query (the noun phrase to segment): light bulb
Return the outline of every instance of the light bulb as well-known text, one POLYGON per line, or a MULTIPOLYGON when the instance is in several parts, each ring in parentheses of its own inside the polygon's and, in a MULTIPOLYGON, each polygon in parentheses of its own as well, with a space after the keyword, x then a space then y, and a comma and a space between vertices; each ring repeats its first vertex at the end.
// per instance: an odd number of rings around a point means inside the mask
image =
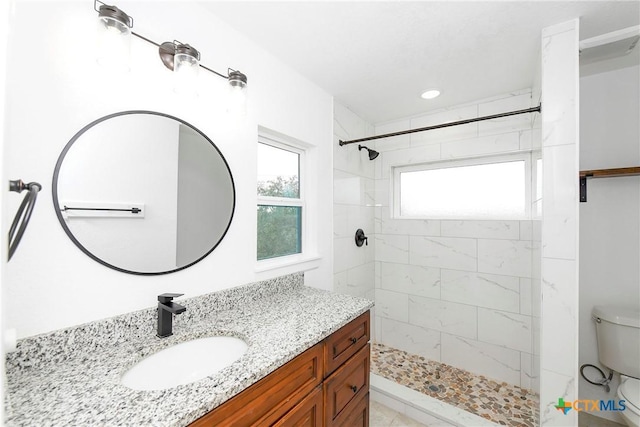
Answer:
POLYGON ((247 79, 245 75, 238 71, 233 70, 229 72, 228 82, 229 84, 228 89, 227 110, 232 116, 244 117, 247 112, 247 79))
POLYGON ((176 48, 176 52, 174 58, 174 73, 175 85, 174 87, 176 92, 184 95, 195 96, 197 95, 197 88, 199 69, 199 52, 195 49, 188 45, 178 45, 176 48))
POLYGON ((100 7, 97 26, 97 60, 100 65, 108 69, 121 72, 129 70, 131 35, 131 20, 126 14, 114 6, 106 6, 104 5, 100 7))

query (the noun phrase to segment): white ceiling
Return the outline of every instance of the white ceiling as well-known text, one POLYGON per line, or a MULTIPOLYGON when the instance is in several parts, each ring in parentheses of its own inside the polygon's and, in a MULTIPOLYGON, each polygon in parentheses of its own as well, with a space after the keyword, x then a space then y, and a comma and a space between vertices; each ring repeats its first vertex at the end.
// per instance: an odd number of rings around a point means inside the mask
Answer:
POLYGON ((580 17, 580 40, 640 24, 640 0, 630 1, 386 1, 321 1, 275 2, 271 1, 231 2, 201 2, 205 7, 334 96, 340 102, 373 124, 530 87, 535 77, 539 54, 541 28, 577 17, 580 17), (443 94, 434 100, 424 100, 419 97, 422 90, 438 87, 443 94))

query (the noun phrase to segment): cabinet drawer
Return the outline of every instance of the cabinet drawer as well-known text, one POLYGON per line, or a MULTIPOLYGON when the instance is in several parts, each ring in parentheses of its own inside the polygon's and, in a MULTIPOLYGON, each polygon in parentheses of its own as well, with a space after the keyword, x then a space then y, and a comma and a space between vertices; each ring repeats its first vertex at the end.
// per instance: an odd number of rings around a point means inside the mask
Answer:
POLYGON ((363 314, 346 325, 326 339, 324 363, 325 361, 325 378, 329 376, 332 372, 345 362, 368 342, 370 337, 370 318, 369 311, 363 314))
POLYGON ((323 391, 321 386, 318 386, 314 391, 297 405, 277 422, 272 427, 323 427, 323 391))
POLYGON ((346 416, 350 417, 352 410, 353 405, 369 392, 369 357, 370 347, 367 343, 363 348, 358 351, 349 361, 335 371, 335 373, 324 382, 325 405, 325 424, 331 425, 339 420, 340 415, 346 416))
POLYGON ((332 427, 369 427, 369 395, 368 393, 356 402, 354 402, 353 408, 348 411, 350 412, 343 414, 346 416, 339 416, 332 425, 332 427))
POLYGON ((218 427, 231 426, 236 427, 258 425, 271 425, 297 404, 322 381, 323 353, 323 343, 321 342, 270 374, 252 386, 194 422, 190 426, 195 427, 212 426, 218 427))

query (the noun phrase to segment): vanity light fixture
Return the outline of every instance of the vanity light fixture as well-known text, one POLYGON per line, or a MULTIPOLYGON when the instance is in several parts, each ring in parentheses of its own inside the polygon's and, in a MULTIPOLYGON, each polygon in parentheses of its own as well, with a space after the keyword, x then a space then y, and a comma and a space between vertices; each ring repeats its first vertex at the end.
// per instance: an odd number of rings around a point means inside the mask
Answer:
POLYGON ((199 69, 200 54, 198 50, 191 46, 174 40, 173 42, 164 42, 159 47, 159 52, 161 60, 166 67, 174 72, 175 80, 175 88, 176 92, 191 95, 195 95, 197 89, 195 84, 199 69))
POLYGON ((98 37, 98 59, 99 64, 108 68, 121 71, 127 70, 129 65, 130 48, 131 38, 131 29, 133 26, 133 19, 128 15, 117 7, 103 4, 98 9, 95 1, 94 8, 98 13, 98 21, 97 25, 98 37))
POLYGON ((245 90, 247 83, 247 76, 242 73, 236 70, 228 69, 228 80, 231 87, 237 88, 240 90, 245 90))
POLYGON ((242 73, 236 70, 229 69, 228 72, 229 93, 228 98, 228 110, 232 115, 241 117, 246 115, 247 87, 247 77, 242 73))
POLYGON ((94 0, 94 8, 98 13, 101 37, 113 41, 100 43, 100 56, 107 54, 114 57, 113 52, 121 52, 126 49, 126 61, 120 61, 128 64, 128 58, 131 34, 145 41, 158 47, 161 60, 166 67, 174 71, 177 79, 177 89, 182 89, 186 86, 194 87, 199 68, 202 68, 214 74, 227 80, 231 88, 246 96, 247 76, 237 70, 228 69, 228 73, 225 75, 209 68, 200 63, 200 52, 188 44, 176 41, 159 44, 133 31, 133 18, 115 6, 108 5, 99 0, 94 0))

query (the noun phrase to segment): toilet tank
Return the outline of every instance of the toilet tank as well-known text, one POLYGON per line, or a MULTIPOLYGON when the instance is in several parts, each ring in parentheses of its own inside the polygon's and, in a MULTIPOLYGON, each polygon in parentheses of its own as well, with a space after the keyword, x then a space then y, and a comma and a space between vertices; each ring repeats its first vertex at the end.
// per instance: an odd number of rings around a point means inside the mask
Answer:
POLYGON ((595 306, 592 311, 592 316, 596 322, 596 330, 599 360, 605 366, 619 373, 640 379, 640 309, 610 306, 595 306))

